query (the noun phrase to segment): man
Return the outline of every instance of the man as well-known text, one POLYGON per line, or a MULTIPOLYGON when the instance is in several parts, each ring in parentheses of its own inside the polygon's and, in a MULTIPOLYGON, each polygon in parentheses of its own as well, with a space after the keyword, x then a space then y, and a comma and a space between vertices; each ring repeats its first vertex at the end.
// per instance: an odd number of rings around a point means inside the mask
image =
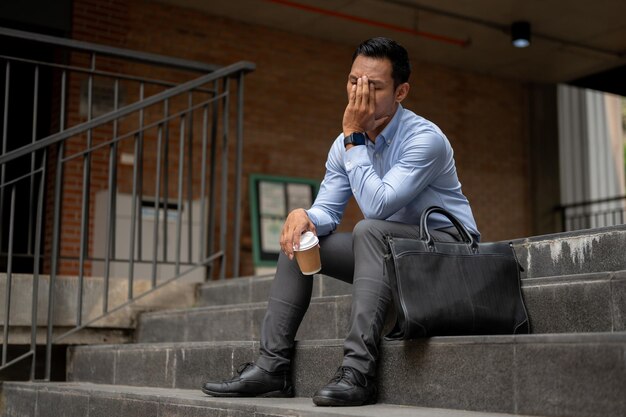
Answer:
MULTIPOLYGON (((245 364, 234 379, 221 382, 206 382, 202 391, 212 396, 285 397, 293 396, 290 368, 295 335, 310 302, 313 280, 301 273, 292 253, 298 248, 301 234, 309 230, 319 236, 322 267, 320 273, 353 283, 352 307, 349 330, 344 345, 344 359, 333 379, 313 396, 313 402, 319 406, 352 406, 376 403, 377 394, 375 379, 379 344, 387 306, 391 301, 391 292, 383 268, 383 257, 387 250, 385 236, 419 237, 419 221, 422 211, 431 206, 440 206, 452 212, 477 239, 479 235, 468 201, 461 191, 450 144, 438 126, 400 106, 409 91, 410 66, 406 50, 391 39, 373 38, 362 43, 355 51, 347 83, 348 104, 343 115, 343 131, 335 140, 328 155, 325 177, 313 206, 309 210, 295 209, 288 216, 282 229, 280 254, 262 330, 260 356, 256 363, 245 364), (333 233, 351 196, 355 198, 365 218, 357 224, 352 233, 333 233)), ((457 241, 457 232, 445 218, 432 215, 428 224, 434 238, 443 241, 457 241)))

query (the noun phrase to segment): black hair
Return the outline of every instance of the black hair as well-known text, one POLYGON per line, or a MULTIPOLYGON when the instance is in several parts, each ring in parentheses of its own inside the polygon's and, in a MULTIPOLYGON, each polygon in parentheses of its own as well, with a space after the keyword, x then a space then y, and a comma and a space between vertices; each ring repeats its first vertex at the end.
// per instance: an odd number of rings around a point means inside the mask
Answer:
POLYGON ((392 77, 394 81, 394 88, 403 83, 408 82, 411 70, 408 54, 405 48, 391 39, 382 37, 377 37, 366 40, 357 47, 352 58, 352 63, 360 55, 372 58, 389 59, 392 65, 392 77))

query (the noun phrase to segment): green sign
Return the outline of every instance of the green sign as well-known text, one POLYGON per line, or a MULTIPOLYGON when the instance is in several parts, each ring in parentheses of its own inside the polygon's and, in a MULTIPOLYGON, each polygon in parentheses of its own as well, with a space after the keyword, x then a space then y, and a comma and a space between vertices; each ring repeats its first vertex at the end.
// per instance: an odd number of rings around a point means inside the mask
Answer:
POLYGON ((319 182, 310 179, 254 174, 250 175, 250 186, 251 216, 254 266, 275 266, 280 252, 280 236, 284 222, 289 212, 297 208, 310 208, 319 190, 319 182))

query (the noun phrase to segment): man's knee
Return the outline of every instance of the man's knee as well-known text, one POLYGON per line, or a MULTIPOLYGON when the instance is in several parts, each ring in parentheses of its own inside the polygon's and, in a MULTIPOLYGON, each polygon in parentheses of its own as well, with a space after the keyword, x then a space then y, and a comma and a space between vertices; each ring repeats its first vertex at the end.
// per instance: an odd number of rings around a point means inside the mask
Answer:
POLYGON ((282 273, 299 274, 300 272, 299 268, 295 259, 291 259, 281 251, 278 258, 277 265, 277 274, 282 273))
POLYGON ((386 222, 384 220, 364 219, 356 224, 352 232, 354 241, 367 238, 374 238, 379 239, 385 235, 385 230, 384 226, 386 222))

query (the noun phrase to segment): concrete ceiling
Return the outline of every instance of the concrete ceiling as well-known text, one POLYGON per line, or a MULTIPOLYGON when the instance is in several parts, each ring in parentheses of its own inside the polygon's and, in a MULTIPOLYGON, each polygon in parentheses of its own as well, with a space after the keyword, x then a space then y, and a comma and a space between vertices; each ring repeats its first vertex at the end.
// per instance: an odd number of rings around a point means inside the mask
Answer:
POLYGON ((218 1, 196 0, 158 0, 164 2, 197 9, 207 13, 305 35, 355 46, 361 41, 373 36, 390 36, 406 47, 413 58, 471 71, 527 81, 552 83, 567 82, 618 67, 626 67, 626 0, 347 0, 236 0, 218 1), (511 22, 525 20, 531 23, 532 45, 522 50, 511 46, 509 29, 511 22), (434 39, 428 35, 446 37, 446 41, 434 39))

